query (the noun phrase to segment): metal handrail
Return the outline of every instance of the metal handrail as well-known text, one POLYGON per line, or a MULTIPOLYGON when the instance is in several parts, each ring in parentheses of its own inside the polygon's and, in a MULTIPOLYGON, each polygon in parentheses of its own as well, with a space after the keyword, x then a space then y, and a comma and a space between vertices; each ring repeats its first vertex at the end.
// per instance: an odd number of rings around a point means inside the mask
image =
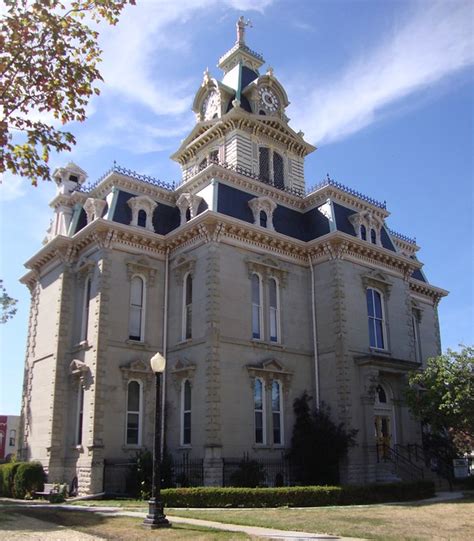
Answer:
POLYGON ((401 467, 405 469, 405 471, 414 477, 424 479, 424 472, 423 468, 415 464, 410 460, 402 454, 395 449, 385 444, 377 444, 376 446, 377 460, 379 464, 382 460, 393 462, 397 467, 401 467))

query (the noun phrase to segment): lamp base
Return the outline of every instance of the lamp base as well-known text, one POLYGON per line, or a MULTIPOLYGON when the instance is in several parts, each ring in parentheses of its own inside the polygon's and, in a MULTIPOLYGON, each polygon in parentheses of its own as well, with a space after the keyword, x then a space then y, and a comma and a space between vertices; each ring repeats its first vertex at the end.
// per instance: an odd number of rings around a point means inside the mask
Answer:
POLYGON ((149 507, 149 511, 147 515, 142 524, 145 527, 152 529, 168 527, 172 526, 170 522, 167 519, 163 511, 163 506, 162 502, 152 499, 148 501, 149 507))

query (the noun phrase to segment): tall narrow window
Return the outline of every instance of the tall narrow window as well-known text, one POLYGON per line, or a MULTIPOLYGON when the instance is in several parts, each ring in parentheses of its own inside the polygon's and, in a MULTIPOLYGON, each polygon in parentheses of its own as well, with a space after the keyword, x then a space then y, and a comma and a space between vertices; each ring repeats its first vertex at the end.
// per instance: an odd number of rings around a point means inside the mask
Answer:
POLYGON ((370 231, 371 243, 376 244, 377 242, 376 237, 376 233, 374 229, 371 229, 370 231))
POLYGON ((361 239, 365 241, 367 240, 367 233, 365 225, 362 224, 360 227, 360 231, 361 239))
POLYGON ((259 379, 255 379, 254 390, 254 410, 255 432, 255 443, 260 444, 265 443, 265 430, 264 417, 265 413, 264 402, 265 402, 263 381, 259 379))
POLYGON ((270 342, 279 342, 279 315, 278 296, 278 292, 277 283, 275 279, 271 278, 268 283, 269 283, 269 316, 270 338, 270 342))
POLYGON ((275 151, 273 154, 273 159, 274 181, 274 185, 279 188, 284 187, 284 164, 282 156, 275 151))
POLYGON ((212 163, 218 163, 218 156, 219 152, 216 148, 216 150, 211 151, 209 155, 209 161, 212 163))
POLYGON ((266 228, 267 226, 267 216, 266 212, 262 210, 259 215, 260 226, 266 228))
POLYGON ((370 347, 385 349, 384 328, 384 323, 383 300, 381 293, 375 289, 369 288, 366 293, 367 303, 370 347))
POLYGON ((76 445, 81 445, 83 438, 83 430, 84 396, 84 387, 80 384, 78 388, 77 401, 77 407, 76 430, 76 445))
POLYGON ((415 358, 416 362, 420 363, 422 359, 421 358, 421 345, 419 327, 419 322, 416 314, 414 312, 412 315, 412 323, 414 339, 415 353, 415 358))
POLYGON ((13 429, 11 430, 10 431, 9 442, 9 446, 13 448, 16 444, 16 431, 17 430, 13 429))
POLYGON ((127 403, 126 424, 126 445, 141 445, 141 387, 139 381, 130 381, 128 384, 127 403))
POLYGON ((273 435, 273 444, 282 444, 282 420, 281 393, 281 384, 277 381, 272 381, 272 413, 273 435))
POLYGON ((91 290, 91 279, 92 278, 88 277, 85 282, 84 288, 83 305, 82 309, 81 328, 81 335, 80 340, 83 341, 87 340, 88 336, 89 314, 90 310, 91 290))
POLYGON ((183 320, 183 339, 188 339, 192 338, 192 307, 193 287, 192 278, 191 274, 187 274, 185 278, 184 285, 184 297, 183 320))
POLYGON ((182 445, 191 445, 191 385, 189 380, 184 380, 182 387, 182 438, 181 436, 182 445))
POLYGON ((144 296, 144 282, 142 278, 138 276, 134 276, 131 281, 130 309, 129 332, 129 338, 132 340, 143 341, 143 336, 144 308, 143 304, 144 296))
POLYGON ((259 147, 259 170, 260 174, 259 175, 261 180, 270 181, 270 153, 269 148, 265 147, 259 147))
POLYGON ((140 227, 146 227, 147 220, 147 216, 146 211, 145 211, 142 209, 140 209, 138 213, 137 221, 137 225, 140 227))
POLYGON ((254 273, 251 279, 252 307, 252 337, 255 339, 260 339, 261 337, 261 281, 260 277, 254 273))

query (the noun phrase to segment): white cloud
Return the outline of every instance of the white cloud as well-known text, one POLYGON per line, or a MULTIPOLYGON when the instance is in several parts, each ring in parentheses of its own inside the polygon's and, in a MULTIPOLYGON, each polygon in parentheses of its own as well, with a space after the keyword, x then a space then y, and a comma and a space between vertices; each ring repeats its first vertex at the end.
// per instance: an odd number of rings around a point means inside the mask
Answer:
POLYGON ((8 173, 4 173, 0 175, 0 202, 6 202, 15 200, 23 197, 30 184, 28 181, 18 176, 8 173))
POLYGON ((474 63, 474 42, 473 5, 471 1, 420 3, 401 27, 396 29, 376 50, 353 62, 338 76, 327 82, 305 80, 303 85, 293 82, 292 98, 295 105, 290 111, 294 126, 303 130, 308 140, 316 144, 339 140, 365 127, 380 118, 387 106, 404 97, 440 81, 453 73, 474 63), (316 88, 308 95, 308 88, 316 88))

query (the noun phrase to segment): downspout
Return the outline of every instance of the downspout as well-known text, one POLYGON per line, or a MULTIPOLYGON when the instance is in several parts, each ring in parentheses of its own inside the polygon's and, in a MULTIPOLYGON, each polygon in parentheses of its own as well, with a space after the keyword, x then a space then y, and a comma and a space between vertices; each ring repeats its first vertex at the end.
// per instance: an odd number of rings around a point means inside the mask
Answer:
POLYGON ((315 385, 315 400, 316 406, 319 410, 320 402, 320 393, 319 370, 319 362, 318 347, 317 330, 316 317, 315 296, 314 271, 312 260, 310 255, 308 253, 308 259, 310 267, 311 273, 311 289, 312 311, 313 342, 314 354, 314 363, 315 385))
MULTIPOLYGON (((168 284, 169 262, 169 246, 166 250, 165 263, 164 295, 163 318, 163 328, 162 351, 163 356, 167 361, 167 331, 168 309, 168 284)), ((166 392, 166 376, 168 367, 166 362, 164 374, 163 375, 161 414, 161 457, 163 458, 165 435, 165 414, 166 392)))

